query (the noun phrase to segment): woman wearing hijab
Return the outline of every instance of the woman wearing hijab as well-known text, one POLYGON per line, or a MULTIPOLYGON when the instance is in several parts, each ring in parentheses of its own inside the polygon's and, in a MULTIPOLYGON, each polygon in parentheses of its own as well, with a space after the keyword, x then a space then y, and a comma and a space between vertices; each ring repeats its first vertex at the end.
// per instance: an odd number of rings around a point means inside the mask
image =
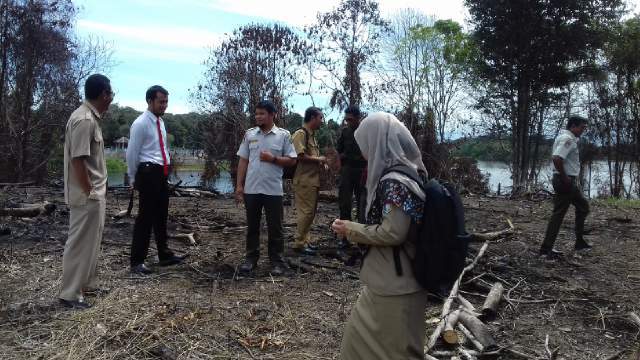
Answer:
POLYGON ((341 348, 341 360, 368 359, 424 359, 426 291, 418 284, 412 272, 409 258, 415 254, 415 244, 407 240, 411 224, 419 225, 424 205, 425 196, 415 179, 426 178, 426 170, 421 159, 421 153, 409 130, 393 115, 386 113, 374 113, 363 120, 355 134, 355 139, 368 163, 367 189, 366 224, 335 219, 332 227, 338 236, 344 236, 351 242, 368 245, 369 249, 364 258, 360 276, 361 280, 365 285, 353 309, 344 331, 341 348), (402 271, 398 273, 394 259, 399 256, 402 271), (404 174, 388 171, 392 168, 401 170, 404 174), (394 247, 400 248, 394 255, 394 247))

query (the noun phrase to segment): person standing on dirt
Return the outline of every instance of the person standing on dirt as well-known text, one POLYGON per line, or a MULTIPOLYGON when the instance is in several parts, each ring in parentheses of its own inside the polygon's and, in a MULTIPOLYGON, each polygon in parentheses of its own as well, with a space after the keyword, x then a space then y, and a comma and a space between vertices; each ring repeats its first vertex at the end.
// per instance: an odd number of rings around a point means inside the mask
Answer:
POLYGON ((154 233, 159 261, 158 266, 165 266, 176 265, 183 262, 186 256, 177 256, 169 249, 167 241, 167 224, 169 200, 168 181, 170 161, 166 130, 162 118, 168 106, 168 91, 159 85, 154 85, 147 90, 146 94, 147 110, 136 119, 131 126, 129 143, 126 154, 129 179, 133 181, 132 188, 139 191, 139 208, 134 227, 130 258, 131 273, 145 275, 153 272, 144 263, 148 253, 152 228, 154 233))
POLYGON ((252 272, 256 269, 260 254, 260 224, 264 207, 268 231, 268 251, 271 263, 271 274, 275 276, 283 275, 287 271, 287 267, 284 261, 284 243, 282 219, 283 215, 283 167, 295 166, 296 160, 296 153, 292 145, 290 132, 275 125, 276 109, 272 101, 264 100, 258 103, 255 110, 256 126, 246 131, 237 154, 239 158, 235 196, 238 203, 244 202, 247 220, 246 251, 245 260, 240 264, 238 269, 240 273, 247 274, 252 272))
POLYGON ((552 183, 555 193, 553 199, 554 206, 552 215, 549 221, 545 237, 540 249, 540 256, 555 257, 563 253, 553 249, 554 244, 565 215, 571 204, 575 206, 575 231, 576 241, 574 247, 576 251, 589 249, 593 246, 584 240, 584 226, 586 218, 590 210, 588 202, 585 198, 579 185, 580 160, 579 159, 578 140, 587 128, 587 119, 579 116, 571 116, 568 121, 566 130, 561 130, 554 143, 552 156, 554 168, 552 183))
POLYGON ((360 274, 364 286, 352 311, 344 330, 340 353, 341 360, 424 359, 425 326, 424 322, 428 292, 420 286, 412 271, 397 272, 397 267, 411 270, 411 260, 416 254, 414 241, 409 240, 410 227, 420 225, 424 208, 425 193, 414 179, 426 178, 426 170, 422 161, 421 152, 409 130, 393 115, 386 113, 375 113, 365 118, 355 132, 355 138, 368 163, 366 225, 336 218, 331 227, 338 236, 345 237, 352 242, 368 246, 360 274), (389 168, 402 165, 408 175, 392 172, 384 175, 389 168), (401 251, 393 252, 398 245, 402 247, 401 251))
POLYGON ((308 107, 305 112, 303 127, 296 131, 293 135, 292 140, 297 156, 298 164, 293 179, 295 198, 295 204, 297 216, 297 225, 293 250, 308 255, 315 255, 318 249, 317 245, 311 240, 310 229, 316 215, 318 196, 320 185, 320 174, 322 168, 328 169, 326 156, 320 156, 320 151, 315 134, 322 124, 324 116, 321 110, 316 107, 308 107))
MULTIPOLYGON (((344 121, 346 122, 347 126, 343 128, 337 142, 336 150, 339 154, 340 173, 339 194, 339 201, 340 219, 350 221, 352 218, 353 197, 355 196, 357 205, 358 213, 360 213, 363 198, 362 193, 364 189, 362 181, 363 176, 367 164, 355 139, 354 134, 360 123, 362 115, 360 109, 356 106, 349 106, 345 111, 344 121)), ((349 244, 345 237, 338 240, 338 248, 348 248, 349 244)))
POLYGON ((64 151, 64 169, 65 201, 70 209, 69 232, 64 251, 62 264, 63 270, 61 290, 59 296, 62 305, 69 308, 84 309, 92 306, 84 300, 84 296, 94 295, 103 291, 97 287, 97 262, 103 235, 105 216, 107 177, 107 172, 104 154, 104 146, 101 128, 102 115, 107 111, 114 97, 109 80, 105 75, 95 74, 88 77, 85 83, 85 101, 71 115, 66 125, 64 151))

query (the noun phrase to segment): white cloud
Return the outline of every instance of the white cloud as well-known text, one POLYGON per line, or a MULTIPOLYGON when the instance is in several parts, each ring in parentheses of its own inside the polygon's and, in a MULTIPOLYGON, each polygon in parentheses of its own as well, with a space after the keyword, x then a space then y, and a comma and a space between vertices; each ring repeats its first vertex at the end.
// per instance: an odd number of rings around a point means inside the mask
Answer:
MULTIPOLYGON (((190 0, 192 4, 209 7, 218 10, 249 16, 260 17, 272 20, 284 22, 296 26, 301 26, 313 23, 318 12, 326 12, 337 6, 341 2, 337 0, 330 0, 311 2, 296 0, 276 0, 272 1, 256 0, 190 0)), ((383 17, 402 9, 413 8, 423 11, 426 15, 434 15, 438 18, 453 19, 462 23, 467 13, 461 0, 444 1, 440 0, 379 0, 380 6, 383 17)))
POLYGON ((219 43, 222 38, 222 34, 214 33, 203 29, 183 27, 161 27, 141 25, 134 26, 109 24, 87 20, 78 20, 78 27, 87 32, 94 32, 100 34, 106 34, 113 35, 128 40, 161 45, 172 48, 191 49, 203 49, 219 43))

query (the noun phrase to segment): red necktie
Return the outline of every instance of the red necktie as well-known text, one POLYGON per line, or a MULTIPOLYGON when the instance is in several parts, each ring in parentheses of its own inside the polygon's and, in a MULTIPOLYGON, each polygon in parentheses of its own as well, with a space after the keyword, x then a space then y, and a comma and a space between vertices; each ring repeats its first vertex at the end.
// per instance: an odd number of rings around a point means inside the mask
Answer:
POLYGON ((157 121, 156 121, 160 147, 163 160, 163 171, 165 176, 168 176, 168 171, 167 156, 166 158, 164 143, 160 125, 160 117, 157 117, 157 121))

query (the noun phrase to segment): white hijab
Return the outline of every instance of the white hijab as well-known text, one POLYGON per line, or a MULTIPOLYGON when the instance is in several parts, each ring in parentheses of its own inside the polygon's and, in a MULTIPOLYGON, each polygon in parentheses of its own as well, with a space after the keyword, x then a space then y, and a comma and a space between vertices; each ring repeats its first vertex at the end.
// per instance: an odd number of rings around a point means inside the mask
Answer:
MULTIPOLYGON (((362 153, 366 157, 368 165, 367 174, 367 201, 366 214, 368 215, 374 200, 377 187, 385 170, 395 165, 404 165, 414 178, 420 179, 418 171, 423 171, 426 176, 426 169, 422 161, 421 152, 409 130, 394 115, 382 112, 370 114, 361 122, 354 135, 362 153)), ((410 178, 397 173, 392 173, 384 176, 385 179, 392 178, 404 184, 424 201, 425 196, 417 183, 410 178)))

